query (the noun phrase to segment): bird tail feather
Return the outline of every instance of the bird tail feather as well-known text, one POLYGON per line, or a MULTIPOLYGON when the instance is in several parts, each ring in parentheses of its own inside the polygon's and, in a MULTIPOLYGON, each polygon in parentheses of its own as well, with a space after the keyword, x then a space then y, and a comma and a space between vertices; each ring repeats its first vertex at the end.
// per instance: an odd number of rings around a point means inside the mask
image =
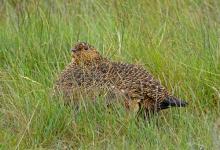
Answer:
POLYGON ((164 101, 159 104, 159 108, 162 109, 166 109, 172 107, 185 107, 189 104, 188 103, 182 100, 178 99, 174 97, 168 96, 170 97, 167 97, 164 101))

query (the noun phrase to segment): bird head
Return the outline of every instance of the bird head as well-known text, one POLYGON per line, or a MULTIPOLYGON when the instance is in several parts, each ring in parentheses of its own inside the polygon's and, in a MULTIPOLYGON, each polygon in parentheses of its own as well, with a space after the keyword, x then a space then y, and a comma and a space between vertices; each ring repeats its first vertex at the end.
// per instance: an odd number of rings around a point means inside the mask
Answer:
POLYGON ((74 62, 79 63, 87 62, 90 61, 94 61, 100 58, 100 56, 97 50, 92 46, 85 42, 80 42, 76 44, 75 45, 71 50, 72 52, 72 57, 74 62))

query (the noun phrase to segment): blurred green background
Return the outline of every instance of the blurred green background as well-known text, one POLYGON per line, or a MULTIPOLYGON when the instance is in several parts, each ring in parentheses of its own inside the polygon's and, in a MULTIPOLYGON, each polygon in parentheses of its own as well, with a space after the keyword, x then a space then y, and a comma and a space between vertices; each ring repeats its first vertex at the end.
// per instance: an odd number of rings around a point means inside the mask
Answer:
POLYGON ((142 0, 138 1, 130 0, 116 0, 112 1, 92 0, 34 0, 0 0, 0 149, 34 149, 38 148, 53 149, 64 149, 68 148, 79 149, 219 149, 220 124, 217 120, 220 116, 220 0, 142 0), (86 41, 95 46, 104 56, 116 61, 120 61, 142 65, 157 78, 174 94, 190 102, 187 108, 165 110, 147 121, 142 120, 138 122, 134 119, 128 120, 123 116, 124 108, 119 108, 113 113, 108 113, 103 105, 90 105, 83 107, 75 116, 73 109, 64 106, 51 97, 53 84, 59 73, 71 60, 70 49, 78 41, 86 41))

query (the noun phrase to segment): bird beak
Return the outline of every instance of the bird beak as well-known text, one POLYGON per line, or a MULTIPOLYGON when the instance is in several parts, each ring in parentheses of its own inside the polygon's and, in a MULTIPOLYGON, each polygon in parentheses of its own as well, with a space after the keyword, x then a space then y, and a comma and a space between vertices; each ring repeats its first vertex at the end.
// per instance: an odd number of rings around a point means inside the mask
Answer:
POLYGON ((77 49, 76 48, 72 48, 71 50, 72 52, 76 52, 77 49))

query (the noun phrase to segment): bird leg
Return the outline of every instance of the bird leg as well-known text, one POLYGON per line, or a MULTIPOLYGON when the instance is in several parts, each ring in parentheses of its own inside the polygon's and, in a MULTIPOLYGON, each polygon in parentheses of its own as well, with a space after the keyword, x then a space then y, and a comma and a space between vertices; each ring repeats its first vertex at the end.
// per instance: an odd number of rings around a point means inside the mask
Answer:
POLYGON ((139 116, 138 113, 139 115, 140 107, 140 100, 136 100, 126 99, 124 102, 125 107, 128 113, 129 119, 131 116, 135 116, 135 117, 139 116))

